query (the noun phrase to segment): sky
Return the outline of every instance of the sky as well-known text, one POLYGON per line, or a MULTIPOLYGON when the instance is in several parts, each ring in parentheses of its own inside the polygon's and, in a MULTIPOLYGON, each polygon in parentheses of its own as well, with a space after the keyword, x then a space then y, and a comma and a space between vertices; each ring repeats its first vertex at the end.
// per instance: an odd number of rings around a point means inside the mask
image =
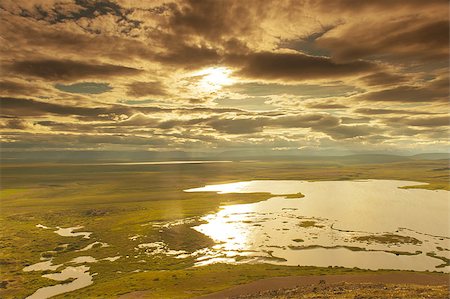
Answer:
POLYGON ((1 151, 146 151, 155 152, 288 151, 331 154, 365 152, 403 153, 446 152, 449 148, 449 8, 447 0, 378 0, 370 1, 348 0, 226 0, 156 1, 18 0, 1 0, 0 5, 0 75, 1 151))

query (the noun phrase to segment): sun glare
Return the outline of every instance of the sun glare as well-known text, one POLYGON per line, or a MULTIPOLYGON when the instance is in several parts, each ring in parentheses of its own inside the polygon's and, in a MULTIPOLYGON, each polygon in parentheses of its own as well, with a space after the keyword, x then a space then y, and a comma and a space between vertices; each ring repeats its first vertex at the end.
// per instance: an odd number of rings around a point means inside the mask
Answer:
POLYGON ((219 67, 215 68, 208 68, 197 73, 198 76, 203 76, 199 83, 200 88, 204 91, 208 92, 212 92, 220 90, 223 86, 232 84, 233 80, 229 77, 232 72, 230 69, 223 67, 219 67))

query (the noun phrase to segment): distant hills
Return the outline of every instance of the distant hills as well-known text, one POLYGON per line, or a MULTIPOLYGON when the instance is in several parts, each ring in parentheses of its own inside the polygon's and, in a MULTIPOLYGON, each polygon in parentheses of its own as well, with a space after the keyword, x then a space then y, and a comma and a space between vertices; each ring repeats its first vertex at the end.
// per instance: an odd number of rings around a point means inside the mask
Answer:
POLYGON ((411 156, 412 158, 416 159, 433 160, 446 159, 450 159, 450 153, 422 153, 424 154, 419 154, 411 156))
POLYGON ((235 161, 250 160, 260 160, 265 161, 278 160, 312 162, 325 162, 360 163, 386 163, 421 160, 435 160, 450 159, 450 153, 425 153, 406 156, 406 155, 383 154, 375 153, 343 155, 320 155, 302 154, 292 151, 271 151, 263 150, 261 151, 227 151, 218 153, 192 152, 175 151, 169 152, 135 151, 136 152, 114 151, 40 151, 18 152, 2 152, 0 156, 1 163, 13 163, 46 162, 83 163, 106 162, 132 162, 155 161, 186 160, 231 160, 235 161))

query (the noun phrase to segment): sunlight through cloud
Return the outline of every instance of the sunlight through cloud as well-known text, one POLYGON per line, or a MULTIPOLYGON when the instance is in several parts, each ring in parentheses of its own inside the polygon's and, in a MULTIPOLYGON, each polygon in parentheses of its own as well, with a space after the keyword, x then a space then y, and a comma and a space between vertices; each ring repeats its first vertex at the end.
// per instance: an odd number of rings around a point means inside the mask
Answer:
POLYGON ((199 87, 202 91, 207 92, 214 92, 219 90, 226 85, 230 85, 235 81, 229 77, 232 72, 230 69, 223 67, 213 67, 209 68, 200 71, 200 72, 196 73, 197 76, 201 76, 203 78, 199 82, 199 87))

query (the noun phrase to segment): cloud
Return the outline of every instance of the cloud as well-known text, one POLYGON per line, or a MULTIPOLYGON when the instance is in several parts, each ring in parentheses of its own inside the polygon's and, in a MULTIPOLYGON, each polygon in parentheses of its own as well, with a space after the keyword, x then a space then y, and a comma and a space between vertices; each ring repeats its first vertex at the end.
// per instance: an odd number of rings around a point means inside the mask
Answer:
POLYGON ((315 1, 316 5, 321 9, 331 12, 336 11, 347 12, 351 12, 351 13, 364 11, 369 12, 378 11, 391 12, 394 10, 411 10, 413 11, 417 9, 428 9, 431 7, 442 8, 446 8, 449 3, 445 0, 429 0, 425 2, 421 0, 387 0, 369 1, 347 0, 336 0, 332 2, 325 0, 318 0, 320 1, 315 1))
POLYGON ((392 59, 406 60, 429 60, 444 59, 448 56, 449 50, 449 23, 448 19, 420 20, 414 17, 410 17, 397 20, 398 21, 380 22, 367 20, 363 23, 351 24, 340 26, 329 32, 317 40, 318 45, 330 50, 332 57, 340 61, 352 61, 356 59, 378 57, 384 57, 392 59))
POLYGON ((266 128, 312 128, 317 129, 339 125, 339 119, 330 115, 324 114, 300 114, 295 115, 276 117, 271 118, 266 116, 262 117, 244 118, 241 117, 231 118, 216 117, 204 122, 213 128, 218 131, 230 134, 245 134, 261 132, 266 128))
POLYGON ((138 69, 117 65, 92 63, 68 60, 54 60, 48 59, 46 60, 18 61, 5 65, 4 68, 12 74, 36 77, 53 81, 71 81, 89 78, 105 78, 117 76, 126 76, 140 74, 142 71, 138 69))
POLYGON ((5 0, 0 3, 1 28, 0 59, 3 77, 0 82, 1 130, 8 148, 31 148, 148 150, 198 149, 205 150, 288 148, 306 147, 321 150, 358 149, 410 149, 421 143, 424 149, 444 148, 447 128, 449 31, 448 0, 382 0, 376 1, 334 0, 263 1, 163 0, 148 1, 110 0, 91 1, 79 0, 5 0), (218 84, 214 91, 199 87, 199 71, 212 68, 227 69, 229 84, 218 84))
POLYGON ((99 94, 107 92, 112 90, 112 87, 107 83, 85 82, 81 82, 83 83, 77 83, 68 85, 60 84, 55 84, 55 88, 59 89, 58 90, 70 93, 85 94, 99 94))
POLYGON ((22 119, 16 118, 4 118, 0 120, 0 129, 17 130, 25 130, 30 129, 30 124, 26 121, 22 119))
POLYGON ((202 44, 193 46, 187 45, 177 40, 167 45, 168 50, 154 55, 154 59, 159 62, 165 64, 172 66, 177 66, 181 67, 185 69, 197 69, 209 65, 218 63, 221 59, 221 57, 218 52, 214 49, 202 44))
POLYGON ((321 129, 327 127, 331 127, 336 126, 340 123, 338 118, 328 114, 324 114, 314 113, 309 114, 305 113, 306 114, 301 114, 289 116, 284 116, 274 119, 269 123, 273 126, 277 126, 285 128, 308 128, 321 129))
POLYGON ((238 74, 245 77, 269 80, 301 81, 315 79, 329 79, 347 77, 370 72, 377 69, 377 65, 363 61, 359 61, 344 63, 337 63, 328 58, 324 57, 310 56, 298 53, 284 53, 258 52, 239 57, 233 57, 233 60, 244 66, 238 72, 238 74))
POLYGON ((137 81, 129 84, 128 85, 127 95, 134 97, 157 96, 163 96, 168 94, 168 93, 165 86, 160 82, 155 81, 149 82, 143 82, 137 81))
MULTIPOLYGON (((28 150, 31 148, 34 150, 45 150, 60 149, 67 150, 74 149, 76 150, 90 148, 95 148, 123 150, 132 150, 138 146, 142 146, 144 149, 153 148, 162 148, 171 140, 160 136, 143 136, 121 135, 109 135, 97 134, 87 135, 71 133, 65 134, 55 134, 43 133, 41 134, 25 134, 21 137, 27 137, 21 140, 15 140, 11 142, 3 142, 2 147, 6 149, 21 150, 28 150)), ((12 138, 17 137, 13 135, 12 138)))
POLYGON ((236 36, 249 32, 252 28, 253 17, 256 12, 248 6, 238 1, 230 1, 226 2, 220 1, 205 1, 187 0, 178 5, 168 5, 171 13, 168 23, 169 28, 178 36, 201 36, 208 40, 220 40, 227 37, 236 36))
MULTIPOLYGON (((18 61, 26 57, 30 60, 41 60, 44 53, 48 57, 63 59, 67 59, 80 60, 84 62, 87 58, 102 61, 107 60, 111 63, 117 63, 117 61, 124 61, 131 62, 137 58, 146 59, 152 58, 153 52, 153 47, 149 47, 145 42, 137 38, 133 38, 128 34, 124 33, 121 27, 122 23, 118 20, 110 20, 108 29, 97 29, 92 32, 83 28, 81 24, 68 21, 62 23, 52 24, 39 20, 8 14, 0 10, 2 18, 2 26, 0 30, 3 38, 2 42, 7 46, 3 50, 5 57, 18 61), (106 34, 102 31, 111 31, 106 34)), ((105 20, 94 19, 89 22, 96 22, 100 26, 105 26, 105 20)))
POLYGON ((149 117, 141 113, 138 113, 133 115, 127 119, 117 124, 117 125, 121 126, 125 126, 136 127, 134 126, 141 127, 156 126, 159 122, 159 120, 155 118, 149 117))
POLYGON ((155 106, 133 106, 114 104, 94 104, 91 106, 69 105, 65 105, 22 98, 0 97, 0 104, 2 115, 17 116, 44 116, 48 115, 71 116, 78 116, 80 121, 99 120, 111 120, 127 118, 130 122, 137 120, 132 117, 137 117, 148 114, 155 114, 159 113, 164 114, 178 114, 182 115, 209 114, 239 113, 244 111, 238 109, 220 108, 182 108, 178 107, 174 108, 163 108, 155 106))
MULTIPOLYGON (((41 116, 52 115, 69 116, 90 117, 94 119, 111 117, 110 118, 120 115, 132 115, 134 112, 134 108, 122 105, 97 105, 89 107, 87 106, 83 106, 65 105, 46 102, 33 100, 34 99, 16 98, 0 97, 0 105, 3 115, 18 116, 41 116)), ((148 107, 144 109, 150 112, 151 111, 160 109, 148 107)))
POLYGON ((343 139, 348 139, 358 137, 373 135, 382 131, 378 128, 373 126, 367 125, 338 125, 340 126, 331 127, 322 129, 322 132, 326 133, 331 137, 336 140, 343 139))
POLYGON ((207 124, 216 130, 222 132, 230 134, 248 134, 255 133, 263 131, 264 127, 267 123, 267 118, 216 118, 207 122, 207 124))
POLYGON ((44 94, 46 91, 48 94, 48 90, 45 88, 35 84, 31 84, 27 82, 21 82, 9 80, 3 80, 5 81, 0 81, 0 94, 9 96, 24 95, 32 96, 36 96, 40 94, 44 94))
POLYGON ((248 98, 240 98, 236 99, 232 98, 223 98, 215 99, 214 102, 220 107, 232 107, 252 111, 264 111, 273 110, 277 108, 277 107, 269 103, 270 98, 260 97, 250 97, 248 98))
POLYGON ((395 114, 404 114, 408 115, 427 114, 436 114, 436 113, 425 111, 406 110, 402 109, 394 109, 374 108, 359 108, 353 111, 356 112, 354 113, 369 115, 374 115, 395 114))
POLYGON ((316 103, 308 105, 308 108, 319 109, 343 109, 348 108, 350 107, 341 104, 333 103, 316 103))
POLYGON ((407 80, 406 76, 399 74, 394 74, 383 72, 378 72, 363 77, 359 79, 369 86, 374 86, 393 85, 397 85, 397 84, 405 82, 407 80))
POLYGON ((315 84, 289 84, 263 83, 252 82, 248 83, 238 83, 225 87, 223 90, 238 93, 253 96, 258 96, 281 95, 285 94, 313 98, 322 98, 343 96, 354 93, 361 92, 362 90, 353 86, 342 84, 329 84, 323 85, 315 84))
POLYGON ((368 101, 372 101, 405 102, 444 102, 448 101, 448 90, 441 88, 436 88, 432 85, 428 86, 398 86, 383 90, 370 92, 356 97, 359 99, 368 101))
POLYGON ((450 117, 448 116, 440 116, 438 117, 430 117, 414 118, 403 120, 402 122, 407 125, 417 127, 435 127, 450 126, 450 117))

